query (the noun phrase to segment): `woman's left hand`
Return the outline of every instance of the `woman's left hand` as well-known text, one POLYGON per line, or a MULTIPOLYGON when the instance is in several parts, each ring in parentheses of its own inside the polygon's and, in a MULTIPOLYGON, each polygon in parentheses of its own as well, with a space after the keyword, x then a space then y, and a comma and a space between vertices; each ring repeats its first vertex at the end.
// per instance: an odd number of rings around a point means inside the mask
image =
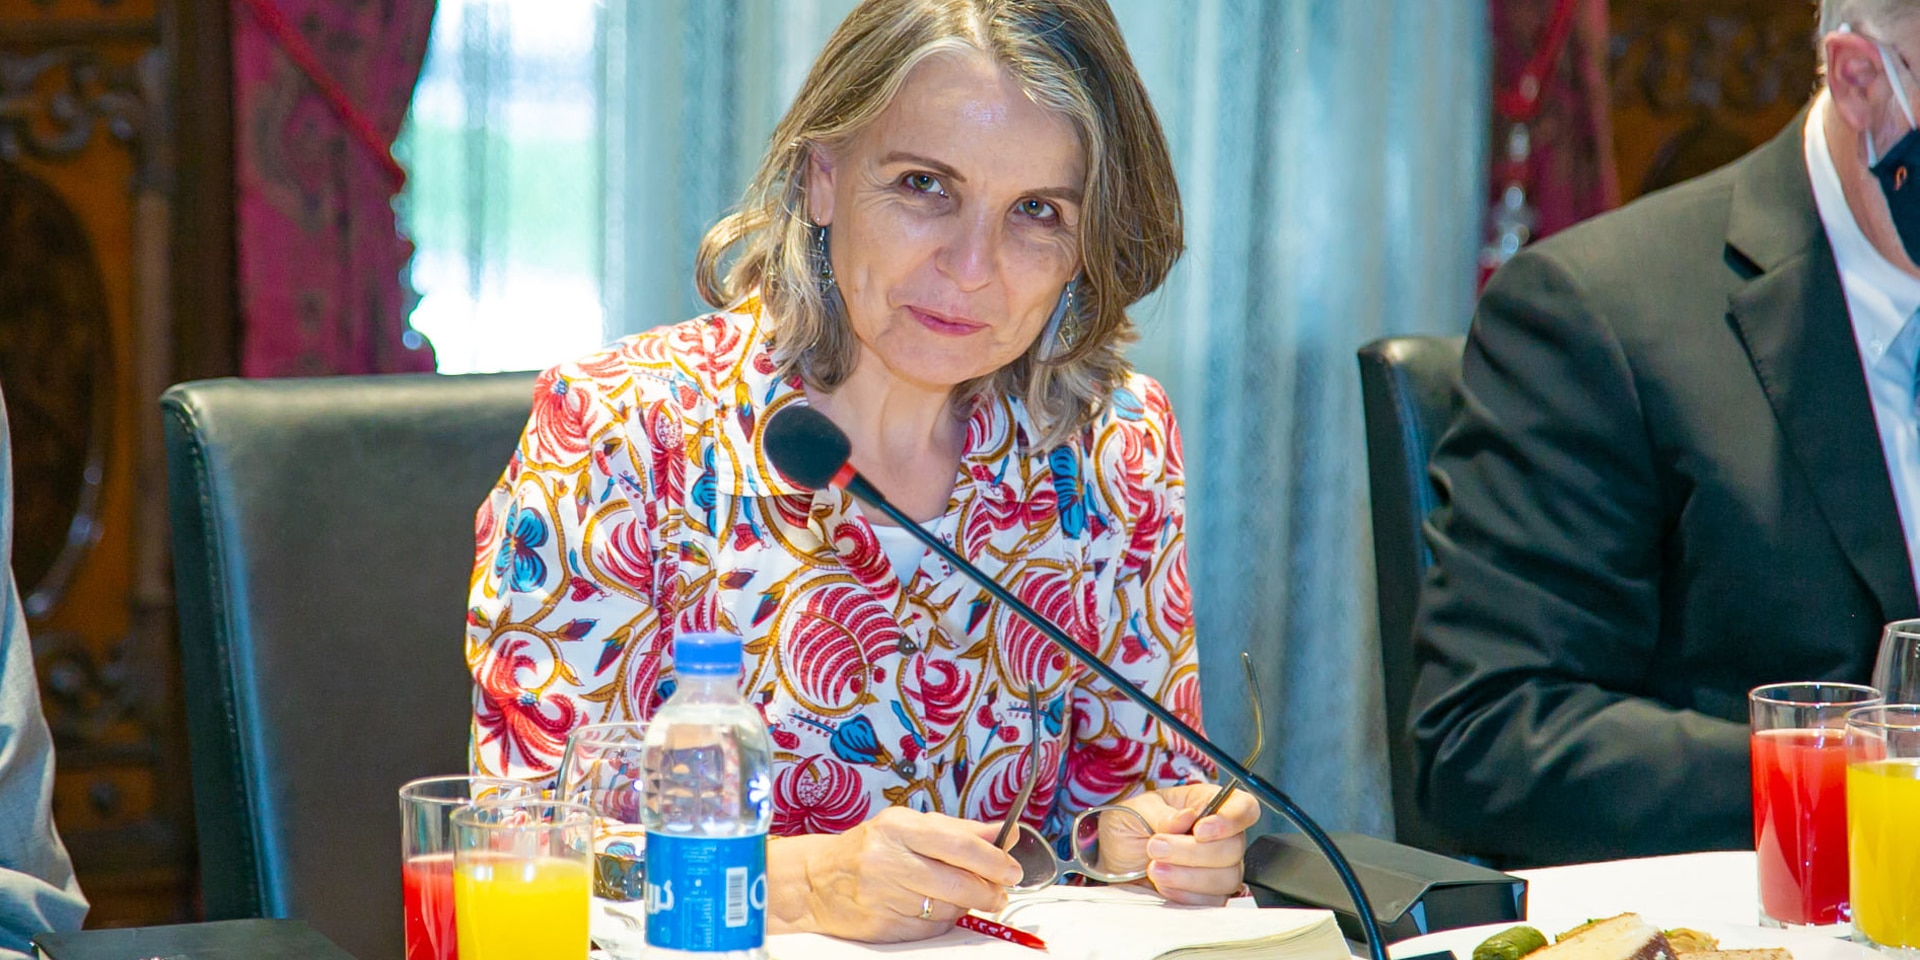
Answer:
POLYGON ((1219 789, 1218 785, 1202 783, 1163 788, 1118 802, 1140 813, 1154 831, 1145 844, 1149 879, 1161 895, 1174 902, 1197 905, 1220 905, 1242 889, 1243 858, 1246 846, 1245 833, 1259 820, 1259 804, 1244 791, 1235 791, 1217 811, 1195 823, 1195 819, 1219 789))

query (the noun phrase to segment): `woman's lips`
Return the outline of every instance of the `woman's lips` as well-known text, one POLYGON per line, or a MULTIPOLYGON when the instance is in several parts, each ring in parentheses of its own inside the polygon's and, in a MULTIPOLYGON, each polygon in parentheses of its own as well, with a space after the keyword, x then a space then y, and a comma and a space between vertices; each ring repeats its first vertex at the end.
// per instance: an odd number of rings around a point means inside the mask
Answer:
POLYGON ((985 324, 950 317, 910 306, 906 309, 921 324, 936 333, 949 336, 966 336, 985 329, 985 324))

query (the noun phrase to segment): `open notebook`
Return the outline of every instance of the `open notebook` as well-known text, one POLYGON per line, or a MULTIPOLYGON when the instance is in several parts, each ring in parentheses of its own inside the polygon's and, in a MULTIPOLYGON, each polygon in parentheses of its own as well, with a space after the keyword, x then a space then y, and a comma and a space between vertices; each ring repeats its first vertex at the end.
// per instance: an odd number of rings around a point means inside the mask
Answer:
POLYGON ((1250 900, 1215 908, 1174 906, 1139 888, 1055 887, 1033 893, 1013 895, 1006 910, 993 918, 1044 939, 1048 947, 1046 954, 959 928, 920 943, 884 945, 857 944, 817 935, 774 936, 768 939, 770 960, 842 960, 846 958, 953 958, 957 960, 1192 960, 1346 960, 1351 955, 1331 912, 1321 910, 1255 909, 1250 900))

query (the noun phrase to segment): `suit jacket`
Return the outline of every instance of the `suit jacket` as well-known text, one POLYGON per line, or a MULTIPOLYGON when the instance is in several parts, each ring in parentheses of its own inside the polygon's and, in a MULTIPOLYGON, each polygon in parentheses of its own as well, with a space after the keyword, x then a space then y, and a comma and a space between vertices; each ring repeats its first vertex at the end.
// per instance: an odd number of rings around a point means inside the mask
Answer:
POLYGON ((1752 846, 1746 693, 1760 683, 1820 679, 1866 682, 1884 622, 1916 615, 1915 585, 1834 258, 1816 211, 1798 123, 1735 164, 1566 231, 1526 249, 1494 276, 1481 300, 1463 356, 1463 409, 1431 460, 1441 504, 1426 526, 1434 558, 1416 623, 1418 674, 1411 708, 1423 810, 1473 848, 1518 862, 1544 863, 1752 846))
POLYGON ((87 909, 63 845, 54 828, 50 807, 54 768, 53 746, 39 701, 29 637, 10 562, 13 529, 12 478, 9 436, 4 407, 0 402, 0 960, 32 957, 31 936, 42 932, 77 930, 87 909))

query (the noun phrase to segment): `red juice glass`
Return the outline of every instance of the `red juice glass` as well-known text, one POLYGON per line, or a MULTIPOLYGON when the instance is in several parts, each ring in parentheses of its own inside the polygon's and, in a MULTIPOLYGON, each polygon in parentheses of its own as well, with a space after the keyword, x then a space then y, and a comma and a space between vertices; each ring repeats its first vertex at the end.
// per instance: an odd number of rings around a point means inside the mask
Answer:
POLYGON ((538 792, 532 784, 517 780, 467 776, 444 776, 413 780, 400 788, 403 857, 402 872, 407 960, 458 960, 453 891, 453 836, 449 818, 453 812, 476 801, 538 796, 538 792))
POLYGON ((1753 811, 1760 898, 1759 923, 1771 927, 1845 928, 1850 921, 1847 841, 1845 715, 1854 708, 1879 705, 1882 696, 1874 688, 1855 684, 1802 682, 1761 686, 1750 692, 1753 811))

